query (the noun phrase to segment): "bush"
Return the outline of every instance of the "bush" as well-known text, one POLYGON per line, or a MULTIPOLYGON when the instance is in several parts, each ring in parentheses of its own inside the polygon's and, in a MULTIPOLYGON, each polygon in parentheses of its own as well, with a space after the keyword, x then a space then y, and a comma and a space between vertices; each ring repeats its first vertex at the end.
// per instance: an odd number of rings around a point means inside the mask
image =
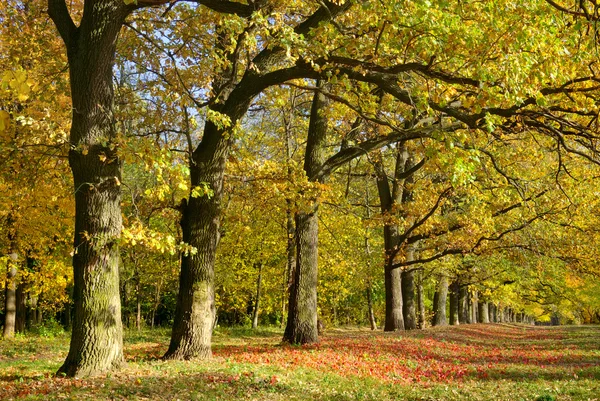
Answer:
POLYGON ((42 337, 50 338, 54 338, 65 333, 64 329, 62 325, 55 320, 51 319, 43 322, 42 324, 35 326, 31 328, 31 332, 38 335, 42 337))

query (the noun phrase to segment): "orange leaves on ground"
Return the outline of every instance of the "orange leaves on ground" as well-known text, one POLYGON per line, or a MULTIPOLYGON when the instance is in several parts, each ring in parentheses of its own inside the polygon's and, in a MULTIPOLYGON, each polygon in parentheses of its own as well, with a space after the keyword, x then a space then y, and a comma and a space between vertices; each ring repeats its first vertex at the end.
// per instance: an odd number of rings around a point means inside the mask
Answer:
POLYGON ((407 332, 398 334, 355 332, 350 335, 338 333, 325 336, 318 345, 300 347, 272 344, 229 346, 216 349, 214 355, 224 357, 235 363, 271 364, 286 369, 303 368, 326 372, 333 372, 348 377, 369 377, 385 382, 400 383, 459 382, 465 379, 509 378, 543 370, 545 376, 550 377, 566 370, 573 374, 584 373, 585 368, 599 366, 600 362, 586 361, 579 349, 572 345, 557 346, 564 337, 560 329, 499 325, 490 326, 471 325, 423 332, 407 332))

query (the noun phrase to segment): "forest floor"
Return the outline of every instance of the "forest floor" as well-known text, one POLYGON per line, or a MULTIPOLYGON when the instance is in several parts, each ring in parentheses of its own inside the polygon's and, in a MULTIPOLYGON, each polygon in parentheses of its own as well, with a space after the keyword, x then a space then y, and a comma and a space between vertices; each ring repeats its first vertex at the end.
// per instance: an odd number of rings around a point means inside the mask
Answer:
POLYGON ((280 344, 281 331, 274 329, 218 329, 214 337, 214 358, 207 362, 164 362, 159 359, 167 348, 169 331, 163 330, 126 331, 125 354, 128 362, 122 370, 105 376, 88 379, 61 378, 53 376, 67 354, 69 335, 47 332, 0 341, 0 400, 308 400, 339 401, 362 400, 463 400, 600 401, 600 326, 537 327, 505 324, 483 325, 477 324, 389 334, 356 329, 333 329, 326 332, 318 345, 302 347, 280 344))

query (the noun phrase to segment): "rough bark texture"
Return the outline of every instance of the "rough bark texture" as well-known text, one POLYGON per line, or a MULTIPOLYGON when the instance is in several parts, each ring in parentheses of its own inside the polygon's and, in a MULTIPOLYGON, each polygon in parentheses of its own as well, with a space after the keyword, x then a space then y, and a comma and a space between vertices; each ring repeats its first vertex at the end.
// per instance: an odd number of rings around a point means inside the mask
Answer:
POLYGON ((385 320, 384 331, 391 331, 404 330, 404 323, 402 307, 401 273, 401 269, 391 269, 387 268, 385 271, 385 320))
POLYGON ((402 309, 403 307, 403 312, 404 326, 406 330, 412 330, 417 329, 417 321, 415 303, 415 285, 414 280, 415 272, 414 268, 409 270, 402 271, 401 281, 403 302, 402 309))
POLYGON ((68 55, 73 111, 70 139, 69 163, 73 174, 76 210, 73 266, 74 272, 74 297, 75 309, 69 354, 59 372, 68 376, 88 376, 103 373, 121 365, 123 361, 121 311, 119 292, 118 259, 118 241, 122 225, 120 204, 121 200, 121 166, 115 146, 116 132, 113 111, 113 94, 112 71, 118 34, 126 16, 130 10, 122 0, 85 1, 83 16, 79 27, 75 26, 69 15, 64 0, 48 0, 49 13, 66 45, 68 55))
POLYGON ((197 251, 182 256, 178 295, 170 344, 164 359, 190 359, 195 358, 204 359, 212 357, 211 344, 213 325, 215 316, 214 293, 214 267, 217 247, 220 237, 219 229, 220 225, 222 190, 226 150, 222 148, 218 151, 211 151, 206 159, 197 158, 196 165, 191 165, 192 185, 196 186, 207 181, 214 192, 213 196, 192 197, 182 207, 181 225, 184 242, 194 247, 197 251))
POLYGON ((7 275, 5 291, 5 309, 4 307, 5 314, 4 319, 3 338, 10 338, 14 337, 15 331, 17 306, 16 287, 16 278, 17 270, 13 262, 9 261, 7 268, 7 275))
MULTIPOLYGON (((402 274, 401 270, 392 268, 400 246, 401 237, 398 226, 392 222, 389 222, 384 224, 384 243, 385 255, 384 270, 385 292, 385 319, 384 330, 389 331, 404 330, 403 302, 402 289, 402 274)), ((393 212, 394 206, 402 202, 404 186, 404 180, 396 179, 405 171, 408 155, 405 144, 403 143, 398 145, 397 149, 396 162, 393 184, 391 188, 388 178, 381 161, 375 162, 375 170, 377 177, 377 185, 381 206, 381 210, 384 215, 390 216, 393 212)))
POLYGON ((424 295, 423 282, 423 275, 421 271, 419 271, 417 279, 417 285, 416 289, 417 293, 418 315, 418 325, 419 329, 424 329, 426 320, 425 311, 424 295))
POLYGON ((20 282, 17 287, 16 292, 16 310, 15 331, 19 333, 25 333, 26 323, 26 283, 20 282))
POLYGON ((459 315, 460 303, 459 292, 460 294, 460 284, 458 280, 454 280, 450 286, 449 293, 450 318, 449 321, 450 325, 459 325, 460 323, 459 315))
POLYGON ((489 317, 489 312, 488 303, 486 302, 479 302, 478 306, 479 308, 479 323, 488 323, 490 322, 489 317))
POLYGON ((434 302, 434 309, 433 326, 443 326, 447 325, 446 310, 446 306, 448 290, 448 277, 445 275, 441 275, 438 284, 436 291, 436 298, 434 302))
POLYGON ((318 342, 317 292, 318 224, 316 211, 310 214, 300 212, 296 217, 297 263, 290 295, 287 324, 283 340, 293 344, 305 344, 318 342))
MULTIPOLYGON (((318 204, 314 199, 309 211, 299 212, 296 216, 296 266, 289 301, 288 318, 283 340, 293 344, 305 344, 318 342, 317 309, 318 244, 318 204)), ((313 177, 320 168, 323 162, 324 147, 326 143, 327 127, 327 119, 324 113, 324 107, 327 101, 322 93, 316 92, 312 103, 304 165, 304 169, 308 177, 313 177)))
MULTIPOLYGON (((29 294, 28 301, 26 316, 26 326, 28 330, 30 330, 40 323, 37 319, 38 315, 37 310, 38 296, 29 294)), ((65 307, 65 326, 70 329, 70 324, 68 326, 67 323, 70 323, 70 304, 66 304, 65 307)))
MULTIPOLYGON (((197 253, 186 255, 182 258, 180 277, 180 290, 178 295, 170 346, 164 358, 175 359, 205 358, 211 355, 210 346, 215 319, 214 296, 214 266, 219 234, 224 171, 229 150, 233 140, 232 129, 218 128, 212 121, 206 121, 202 141, 192 153, 190 164, 191 188, 207 183, 213 192, 212 196, 192 198, 182 206, 182 229, 184 241, 197 249, 197 253)), ((254 97, 270 86, 277 85, 292 79, 316 75, 312 69, 294 68, 270 71, 286 59, 286 50, 280 47, 270 47, 257 54, 252 61, 254 68, 246 70, 239 82, 231 84, 230 76, 215 77, 213 87, 214 93, 220 93, 219 100, 210 106, 215 111, 229 118, 231 127, 235 127, 247 111, 254 97)), ((295 32, 309 37, 311 29, 343 12, 350 6, 346 3, 340 6, 330 5, 321 7, 312 15, 296 26, 295 32)), ((238 9, 233 2, 212 2, 205 4, 220 12, 228 12, 228 6, 238 9)), ((230 54, 231 69, 237 64, 237 53, 230 54)))
POLYGON ((470 322, 468 318, 469 314, 468 309, 468 292, 465 286, 460 286, 459 290, 458 299, 458 306, 459 310, 458 312, 459 324, 466 324, 470 322))
POLYGON ((471 309, 470 307, 471 313, 471 322, 476 324, 479 320, 478 315, 479 315, 478 304, 478 291, 476 290, 475 289, 471 295, 471 309))

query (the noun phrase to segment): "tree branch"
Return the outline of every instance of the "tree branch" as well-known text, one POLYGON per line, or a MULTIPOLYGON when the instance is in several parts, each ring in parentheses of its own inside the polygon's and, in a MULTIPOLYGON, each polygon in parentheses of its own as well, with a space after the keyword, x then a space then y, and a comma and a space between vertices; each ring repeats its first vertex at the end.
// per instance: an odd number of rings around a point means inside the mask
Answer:
POLYGON ((310 180, 322 180, 329 176, 333 171, 348 162, 360 156, 387 145, 403 140, 410 140, 429 136, 434 132, 442 130, 447 132, 463 128, 463 125, 459 123, 454 124, 442 127, 436 125, 406 130, 402 130, 398 129, 387 135, 382 137, 370 139, 342 150, 325 161, 317 173, 310 180))
POLYGON ((75 33, 77 32, 77 28, 72 19, 67 8, 65 0, 48 0, 48 15, 54 23, 68 50, 72 47, 75 33))

